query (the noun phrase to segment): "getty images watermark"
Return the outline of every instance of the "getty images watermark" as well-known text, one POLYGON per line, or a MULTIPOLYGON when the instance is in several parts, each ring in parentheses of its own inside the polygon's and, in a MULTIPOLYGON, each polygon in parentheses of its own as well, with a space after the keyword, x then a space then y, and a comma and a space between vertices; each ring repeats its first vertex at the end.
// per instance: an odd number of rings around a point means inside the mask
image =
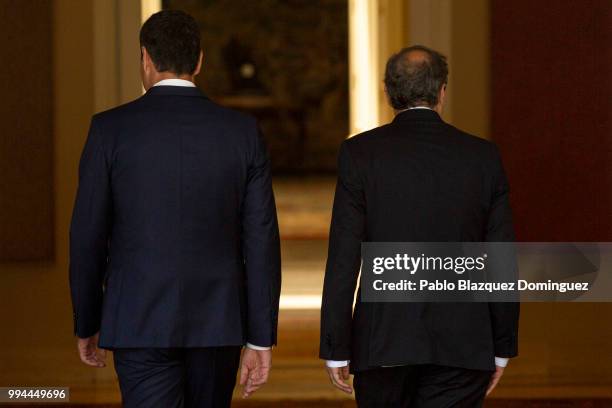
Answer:
POLYGON ((361 302, 536 302, 559 301, 612 302, 612 243, 560 243, 454 242, 435 243, 427 242, 383 243, 379 242, 362 243, 361 302))

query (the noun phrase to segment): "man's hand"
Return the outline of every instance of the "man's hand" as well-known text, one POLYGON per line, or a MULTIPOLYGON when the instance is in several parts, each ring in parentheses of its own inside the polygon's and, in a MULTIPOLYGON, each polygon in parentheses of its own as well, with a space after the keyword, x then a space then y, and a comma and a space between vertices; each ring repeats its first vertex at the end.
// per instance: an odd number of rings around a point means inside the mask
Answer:
POLYGON ((271 360, 272 354, 271 350, 256 350, 246 347, 243 352, 240 373, 240 383, 243 387, 242 395, 244 399, 250 396, 264 384, 267 382, 271 365, 271 360))
POLYGON ((349 380, 349 369, 348 365, 343 367, 326 367, 328 374, 333 385, 337 388, 346 393, 351 394, 352 392, 352 387, 344 381, 349 380))
POLYGON ((80 358, 82 362, 88 365, 99 368, 105 367, 107 365, 105 363, 106 351, 97 347, 98 341, 99 333, 94 334, 96 335, 86 338, 78 338, 77 342, 77 346, 80 358))
POLYGON ((504 367, 496 366, 496 369, 491 378, 487 389, 486 395, 490 395, 488 394, 491 393, 498 383, 504 372, 504 367))

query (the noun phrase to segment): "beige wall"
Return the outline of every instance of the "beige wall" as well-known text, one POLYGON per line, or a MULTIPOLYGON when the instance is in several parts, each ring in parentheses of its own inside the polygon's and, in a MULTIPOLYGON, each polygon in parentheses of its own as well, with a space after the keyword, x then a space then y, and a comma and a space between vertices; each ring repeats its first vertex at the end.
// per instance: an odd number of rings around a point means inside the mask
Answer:
POLYGON ((406 46, 407 30, 407 17, 410 10, 408 2, 404 0, 379 0, 379 20, 378 49, 379 53, 378 68, 378 73, 380 77, 377 82, 378 86, 379 120, 381 124, 390 122, 394 118, 394 113, 388 102, 388 99, 384 91, 383 81, 385 69, 386 61, 390 56, 406 46))
POLYGON ((0 339, 0 385, 21 384, 44 385, 94 384, 104 378, 113 378, 110 370, 92 370, 78 363, 72 331, 72 316, 68 285, 68 228, 76 186, 78 161, 87 133, 90 117, 94 111, 93 50, 92 20, 93 16, 92 0, 55 0, 54 5, 54 66, 40 69, 52 69, 54 73, 54 114, 55 226, 56 261, 45 263, 22 263, 0 264, 0 320, 2 324, 0 339))
POLYGON ((468 132, 484 138, 489 138, 489 0, 410 0, 405 15, 406 32, 405 45, 421 44, 437 50, 447 56, 450 70, 447 100, 443 116, 445 120, 468 132))
POLYGON ((452 101, 452 121, 454 125, 468 132, 485 138, 489 137, 489 38, 489 0, 455 0, 452 4, 451 16, 452 20, 450 32, 451 38, 451 53, 449 85, 452 101))
POLYGON ((0 385, 76 385, 82 389, 114 386, 115 375, 111 368, 98 370, 87 367, 78 360, 75 339, 72 335, 73 327, 68 280, 68 231, 77 182, 78 161, 86 138, 91 115, 140 96, 142 92, 139 75, 139 57, 138 34, 141 17, 140 1, 104 0, 54 0, 53 5, 53 67, 42 67, 53 70, 54 168, 55 228, 55 260, 51 262, 0 263, 0 380, 0 385))
MULTIPOLYGON (((93 49, 94 110, 98 112, 132 100, 141 95, 143 91, 140 80, 139 68, 140 56, 138 35, 142 16, 142 12, 139 1, 104 0, 87 0, 92 6, 93 19, 91 44, 93 49)), ((144 2, 151 6, 152 0, 144 2)))

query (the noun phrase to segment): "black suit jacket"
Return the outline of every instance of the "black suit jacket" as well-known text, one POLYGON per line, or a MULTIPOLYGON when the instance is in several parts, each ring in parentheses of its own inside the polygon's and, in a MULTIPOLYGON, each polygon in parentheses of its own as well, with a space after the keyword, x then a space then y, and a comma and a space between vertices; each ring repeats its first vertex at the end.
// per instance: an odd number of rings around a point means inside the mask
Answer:
POLYGON ((494 369, 494 357, 512 357, 517 355, 518 303, 360 303, 358 291, 354 314, 352 307, 361 261, 360 246, 362 242, 421 242, 510 241, 514 239, 508 196, 508 186, 499 155, 494 144, 467 134, 443 122, 437 113, 431 110, 414 109, 399 113, 392 123, 369 131, 347 140, 342 144, 339 156, 339 174, 334 203, 321 316, 320 358, 331 360, 351 360, 352 369, 357 371, 380 366, 419 364, 436 364, 486 370, 494 369))
POLYGON ((87 338, 100 330, 100 346, 108 348, 129 347, 199 347, 243 344, 247 341, 260 346, 275 344, 280 286, 279 236, 267 154, 254 119, 216 105, 195 88, 158 85, 133 102, 94 116, 79 167, 79 184, 70 231, 70 282, 74 312, 75 334, 87 338))

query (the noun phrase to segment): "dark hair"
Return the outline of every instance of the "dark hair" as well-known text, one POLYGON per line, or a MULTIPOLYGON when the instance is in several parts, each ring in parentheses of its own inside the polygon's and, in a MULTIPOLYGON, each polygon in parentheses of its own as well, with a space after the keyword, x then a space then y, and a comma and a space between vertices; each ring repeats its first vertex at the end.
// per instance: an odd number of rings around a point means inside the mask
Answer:
POLYGON ((401 110, 420 105, 435 107, 438 103, 438 96, 441 89, 447 82, 448 74, 448 67, 445 56, 424 46, 416 45, 404 49, 391 56, 387 62, 384 81, 389 100, 394 109, 401 110))
POLYGON ((200 29, 194 18, 185 12, 178 10, 164 10, 151 15, 143 25, 140 31, 140 45, 147 50, 158 72, 172 72, 178 75, 185 74, 192 74, 196 69, 201 51, 200 44, 200 29))

